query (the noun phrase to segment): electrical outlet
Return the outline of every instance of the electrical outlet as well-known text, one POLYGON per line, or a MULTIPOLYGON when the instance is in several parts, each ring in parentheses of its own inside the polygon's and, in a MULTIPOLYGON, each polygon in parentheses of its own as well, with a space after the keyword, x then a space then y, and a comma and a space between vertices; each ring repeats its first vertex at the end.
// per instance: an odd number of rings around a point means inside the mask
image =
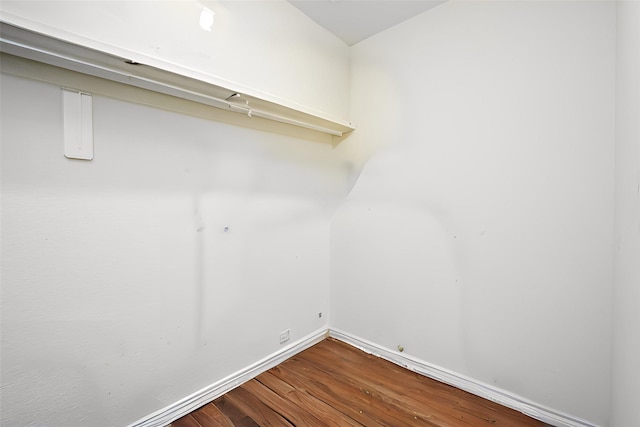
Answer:
POLYGON ((280 333, 280 344, 282 344, 290 340, 290 329, 288 329, 280 333))

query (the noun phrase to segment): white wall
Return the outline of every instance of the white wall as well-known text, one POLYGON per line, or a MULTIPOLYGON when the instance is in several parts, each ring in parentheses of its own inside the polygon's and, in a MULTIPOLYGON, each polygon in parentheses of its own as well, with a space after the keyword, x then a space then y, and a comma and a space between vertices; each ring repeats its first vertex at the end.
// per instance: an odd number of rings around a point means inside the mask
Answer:
POLYGON ((628 1, 618 2, 617 15, 617 31, 616 130, 615 245, 613 347, 611 411, 611 427, 635 426, 640 420, 638 401, 640 394, 640 336, 638 332, 640 323, 640 3, 628 1))
POLYGON ((331 118, 348 121, 349 103, 349 47, 303 14, 285 0, 251 1, 185 0, 139 0, 77 1, 73 0, 19 1, 3 0, 0 7, 4 19, 69 40, 115 52, 134 52, 141 55, 139 62, 146 62, 145 58, 156 59, 217 77, 238 84, 232 89, 263 92, 293 105, 302 105, 312 112, 318 112, 331 118), (215 22, 211 32, 203 31, 199 25, 199 15, 204 5, 215 12, 215 22))
POLYGON ((615 2, 449 2, 352 47, 352 118, 360 128, 339 147, 366 164, 357 183, 332 222, 331 261, 332 270, 331 325, 392 349, 401 344, 408 354, 509 391, 550 407, 606 426, 609 409, 609 393, 613 251, 613 197, 615 113, 615 2))
MULTIPOLYGON (((291 327, 291 342, 328 325, 329 227, 331 213, 346 192, 349 170, 338 158, 329 136, 227 112, 5 57, 2 79, 2 425, 127 425, 279 350, 279 332, 291 327), (68 160, 62 154, 61 85, 94 93, 95 160, 88 162, 68 160)), ((285 1, 50 1, 2 1, 2 18, 59 37, 116 52, 130 52, 226 80, 344 120, 349 112, 349 48, 285 1), (197 24, 202 4, 216 12, 214 31, 205 33, 197 24)))
POLYGON ((638 256, 637 135, 637 5, 618 5, 617 74, 614 2, 451 2, 353 47, 352 92, 348 91, 348 49, 285 2, 205 2, 220 17, 212 34, 190 26, 199 9, 196 2, 165 2, 149 10, 149 2, 2 2, 2 12, 197 69, 342 117, 349 114, 348 93, 358 130, 332 150, 329 137, 205 107, 3 57, 2 94, 2 425, 41 423, 52 425, 124 425, 165 406, 279 349, 278 332, 291 326, 293 340, 327 325, 328 287, 331 264, 331 325, 393 349, 400 343, 412 355, 602 425, 608 425, 610 377, 612 426, 625 426, 636 421, 637 369, 638 256), (95 93, 96 159, 90 163, 62 157, 59 85, 75 86, 95 93), (345 158, 365 167, 354 189, 329 223, 349 184, 357 179, 345 158), (616 241, 615 288, 611 289, 614 264, 614 150, 616 155, 616 241), (44 83, 14 76, 27 73, 44 83), (139 22, 146 10, 155 15, 139 22))
POLYGON ((279 350, 279 332, 291 327, 291 342, 327 326, 329 266, 329 221, 336 204, 345 196, 348 171, 336 159, 330 136, 209 108, 123 86, 3 57, 1 121, 2 163, 2 425, 93 426, 127 425, 279 350), (94 95, 94 161, 69 160, 63 156, 61 90, 71 82, 78 88, 117 97, 94 95), (59 83, 55 84, 4 74, 17 71, 59 83), (234 124, 239 116, 252 125, 234 124), (130 101, 155 104, 158 108, 144 106, 130 101))

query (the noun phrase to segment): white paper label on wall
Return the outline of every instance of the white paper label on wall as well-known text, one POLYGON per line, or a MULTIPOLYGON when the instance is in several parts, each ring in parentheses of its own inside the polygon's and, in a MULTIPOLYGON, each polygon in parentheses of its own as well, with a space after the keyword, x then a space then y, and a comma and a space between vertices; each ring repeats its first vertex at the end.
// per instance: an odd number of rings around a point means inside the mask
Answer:
POLYGON ((92 113, 92 96, 89 94, 63 88, 64 145, 64 153, 67 158, 74 159, 91 160, 93 157, 93 136, 92 113))

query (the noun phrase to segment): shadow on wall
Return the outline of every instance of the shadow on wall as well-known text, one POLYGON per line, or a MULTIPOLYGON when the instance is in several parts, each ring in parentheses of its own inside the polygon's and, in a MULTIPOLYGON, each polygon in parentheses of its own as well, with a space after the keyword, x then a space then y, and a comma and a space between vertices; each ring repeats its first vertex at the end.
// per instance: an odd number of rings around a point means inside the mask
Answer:
POLYGON ((278 333, 290 328, 292 342, 326 325, 326 317, 318 319, 318 312, 328 313, 329 223, 335 208, 345 198, 349 168, 337 159, 329 138, 319 142, 309 130, 310 142, 296 131, 272 132, 201 118, 196 114, 182 114, 104 96, 93 96, 95 157, 92 161, 70 160, 63 156, 61 89, 58 85, 5 74, 3 61, 2 88, 2 115, 2 376, 3 426, 7 421, 25 425, 41 422, 44 415, 49 425, 81 425, 90 418, 93 425, 124 425, 174 402, 279 350, 278 333))
POLYGON ((464 373, 463 328, 465 314, 460 312, 460 302, 464 297, 464 275, 465 254, 454 229, 452 214, 437 194, 429 193, 414 174, 421 174, 421 169, 411 161, 411 154, 398 148, 381 150, 365 165, 359 179, 345 202, 337 211, 333 218, 331 232, 331 255, 332 287, 331 291, 332 325, 392 349, 402 344, 408 354, 425 356, 432 363, 454 365, 464 373))

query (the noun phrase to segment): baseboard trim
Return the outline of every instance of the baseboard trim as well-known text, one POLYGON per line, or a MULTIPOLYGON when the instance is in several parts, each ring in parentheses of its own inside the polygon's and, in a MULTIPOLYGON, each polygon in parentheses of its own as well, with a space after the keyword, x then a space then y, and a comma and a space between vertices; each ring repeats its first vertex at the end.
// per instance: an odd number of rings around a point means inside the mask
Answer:
POLYGON ((176 402, 129 425, 129 427, 164 427, 179 418, 210 402, 234 388, 279 364, 300 352, 324 340, 328 335, 328 330, 324 328, 312 333, 257 362, 239 371, 176 402))
POLYGON ((127 427, 164 427, 179 418, 210 402, 247 381, 281 363, 302 351, 320 342, 328 336, 344 342, 364 351, 421 374, 516 410, 551 425, 558 427, 600 427, 595 424, 534 402, 515 394, 476 380, 397 351, 391 350, 369 341, 338 329, 324 328, 316 331, 263 359, 233 374, 131 424, 127 427))
POLYGON ((329 336, 358 348, 368 353, 382 358, 418 373, 445 383, 513 409, 539 420, 557 427, 599 427, 587 421, 531 401, 515 394, 465 376, 449 370, 396 351, 385 348, 367 340, 337 329, 330 328, 329 336))

